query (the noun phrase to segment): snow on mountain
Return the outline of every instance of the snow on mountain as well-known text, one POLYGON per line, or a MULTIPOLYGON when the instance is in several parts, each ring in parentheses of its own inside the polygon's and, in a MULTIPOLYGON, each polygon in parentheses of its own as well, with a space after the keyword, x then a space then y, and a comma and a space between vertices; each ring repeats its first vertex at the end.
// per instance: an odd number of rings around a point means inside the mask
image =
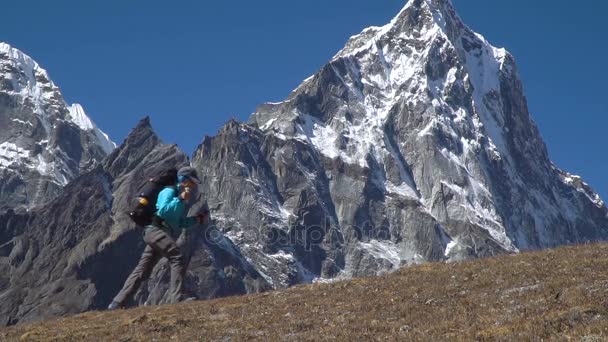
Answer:
POLYGON ((0 144, 0 167, 7 167, 15 163, 18 163, 20 160, 29 158, 29 152, 23 149, 12 143, 6 142, 0 144))
POLYGON ((100 130, 90 119, 85 112, 83 108, 80 104, 72 104, 69 108, 69 112, 70 114, 69 119, 80 128, 85 131, 93 131, 98 140, 98 144, 104 149, 107 155, 118 146, 112 141, 110 139, 107 134, 100 130))
POLYGON ((95 127, 89 118, 84 111, 84 110, 80 104, 73 104, 69 107, 70 117, 71 121, 84 130, 91 130, 95 128, 95 127))

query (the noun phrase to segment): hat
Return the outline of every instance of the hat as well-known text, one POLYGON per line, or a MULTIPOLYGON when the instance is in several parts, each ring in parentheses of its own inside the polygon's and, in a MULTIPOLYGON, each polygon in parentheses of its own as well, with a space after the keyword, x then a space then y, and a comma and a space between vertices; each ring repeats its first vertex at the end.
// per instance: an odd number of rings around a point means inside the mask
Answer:
POLYGON ((177 174, 178 178, 180 182, 184 180, 184 179, 188 179, 194 182, 199 184, 201 183, 199 179, 196 170, 193 168, 188 166, 180 169, 179 170, 177 174))

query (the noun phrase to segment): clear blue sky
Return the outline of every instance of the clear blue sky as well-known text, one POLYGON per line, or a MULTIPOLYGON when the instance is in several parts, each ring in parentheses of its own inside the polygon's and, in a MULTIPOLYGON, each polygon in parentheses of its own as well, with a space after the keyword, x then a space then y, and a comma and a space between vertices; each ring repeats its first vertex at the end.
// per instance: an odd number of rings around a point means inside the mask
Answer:
MULTIPOLYGON (((315 72, 341 48, 349 37, 369 26, 386 24, 404 5, 406 0, 313 0, 301 1, 269 0, 197 1, 113 0, 99 1, 63 0, 45 1, 22 0, 3 3, 0 39, 26 52, 46 68, 69 102, 79 102, 99 126, 119 144, 142 116, 150 115, 155 128, 166 142, 177 143, 190 154, 205 135, 213 135, 231 116, 245 121, 260 103, 282 100, 304 79, 315 72)), ((608 126, 608 29, 605 25, 608 1, 588 0, 512 0, 506 1, 454 0, 455 6, 466 23, 497 46, 506 47, 517 59, 533 118, 538 123, 553 160, 558 166, 580 175, 608 200, 608 165, 605 134, 608 126)))

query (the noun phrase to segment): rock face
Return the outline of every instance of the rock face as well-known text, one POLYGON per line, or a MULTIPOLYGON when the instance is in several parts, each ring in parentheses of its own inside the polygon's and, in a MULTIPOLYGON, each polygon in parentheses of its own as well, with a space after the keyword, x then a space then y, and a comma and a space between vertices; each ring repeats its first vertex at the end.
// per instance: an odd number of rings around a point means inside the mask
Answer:
POLYGON ((200 168, 209 203, 221 228, 275 287, 280 287, 316 278, 350 277, 379 274, 407 264, 437 260, 455 260, 604 239, 608 236, 608 210, 597 194, 579 179, 553 166, 538 130, 530 117, 514 58, 505 49, 497 49, 462 23, 449 0, 411 0, 395 19, 384 27, 371 27, 351 39, 335 57, 317 73, 303 82, 284 102, 261 105, 248 125, 231 122, 215 137, 206 139, 196 152, 193 162, 200 168))
MULTIPOLYGON (((16 213, 10 210, 0 216, 0 326, 105 308, 121 287, 138 260, 144 247, 140 231, 125 214, 141 183, 166 168, 185 165, 188 159, 176 146, 163 144, 154 133, 146 118, 136 127, 122 145, 106 158, 102 164, 68 184, 59 196, 47 204, 25 213, 16 213)), ((237 248, 227 239, 209 229, 196 227, 179 237, 183 250, 191 265, 188 275, 187 291, 200 299, 262 291, 271 287, 240 254, 237 248)), ((136 304, 158 304, 163 302, 168 284, 167 266, 161 261, 148 282, 136 296, 136 304)))
MULTIPOLYGON (((395 19, 383 27, 370 27, 355 37, 320 71, 302 83, 284 102, 263 104, 246 124, 231 120, 215 137, 207 137, 195 151, 191 164, 199 170, 203 197, 191 210, 208 205, 214 218, 208 227, 195 227, 178 238, 188 262, 187 292, 201 299, 256 292, 308 282, 382 274, 413 263, 466 259, 608 238, 608 208, 586 183, 552 165, 535 123, 531 120, 513 57, 505 50, 495 48, 461 22, 449 0, 411 0, 395 19)), ((27 211, 0 211, 0 326, 104 308, 118 291, 144 249, 140 233, 125 214, 142 181, 166 168, 188 164, 188 157, 175 146, 162 143, 144 119, 120 146, 99 163, 97 158, 111 147, 78 106, 68 108, 44 72, 33 66, 35 80, 22 81, 44 87, 44 101, 32 101, 41 91, 16 92, 16 76, 0 78, 0 125, 0 138, 12 147, 2 163, 0 198, 4 206, 17 208, 56 199, 27 211), (26 175, 47 185, 30 189, 26 175), (24 121, 27 134, 16 136, 14 127, 24 121)), ((163 304, 168 284, 168 269, 162 261, 136 296, 133 304, 163 304)), ((8 75, 30 75, 26 72, 4 73, 8 75)), ((0 52, 0 61, 10 55, 0 52)))
POLYGON ((46 71, 28 56, 4 43, 0 43, 0 210, 10 208, 31 208, 36 205, 44 203, 58 195, 60 189, 83 172, 93 169, 115 146, 104 133, 95 126, 78 103, 69 107, 65 102, 58 88, 50 79, 46 71))

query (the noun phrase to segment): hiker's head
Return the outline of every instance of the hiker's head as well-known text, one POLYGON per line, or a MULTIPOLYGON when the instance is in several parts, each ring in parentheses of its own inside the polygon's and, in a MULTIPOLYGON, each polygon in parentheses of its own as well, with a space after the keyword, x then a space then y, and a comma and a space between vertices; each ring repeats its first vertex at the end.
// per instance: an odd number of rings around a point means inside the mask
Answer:
POLYGON ((177 174, 177 178, 179 183, 182 187, 188 187, 192 188, 196 187, 197 184, 200 184, 200 181, 198 177, 197 173, 195 169, 191 167, 184 167, 179 170, 177 174))

